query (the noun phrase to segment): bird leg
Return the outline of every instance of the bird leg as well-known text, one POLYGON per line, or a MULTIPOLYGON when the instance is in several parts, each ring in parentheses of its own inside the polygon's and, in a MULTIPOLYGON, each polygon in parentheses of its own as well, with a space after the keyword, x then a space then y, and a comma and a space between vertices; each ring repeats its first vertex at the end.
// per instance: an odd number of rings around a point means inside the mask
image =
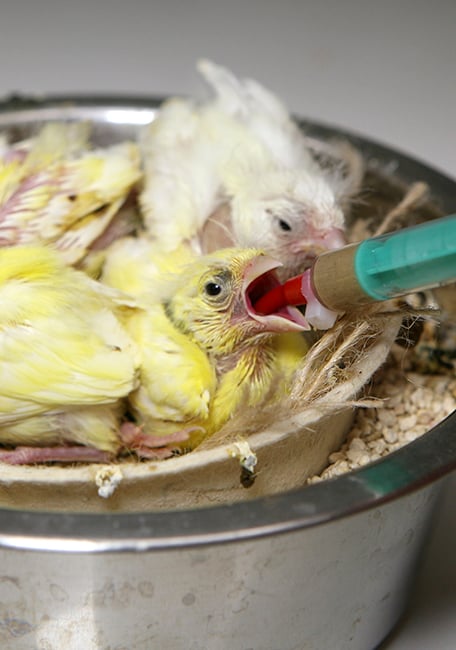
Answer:
POLYGON ((21 465, 37 463, 56 462, 108 462, 112 459, 112 455, 107 452, 91 447, 79 446, 43 447, 35 447, 19 446, 12 450, 0 450, 0 461, 12 465, 21 465))
POLYGON ((142 458, 160 460, 168 458, 174 455, 176 451, 180 451, 178 443, 184 442, 189 439, 189 434, 196 430, 201 430, 201 427, 192 427, 185 429, 179 430, 170 434, 158 436, 144 433, 141 427, 131 422, 126 422, 121 425, 120 432, 120 437, 126 448, 134 450, 137 455, 142 458))
MULTIPOLYGON (((0 450, 0 462, 12 465, 21 465, 52 462, 110 462, 113 456, 109 453, 93 447, 78 445, 71 446, 37 447, 19 446, 11 450, 0 450)), ((120 429, 120 438, 125 447, 134 450, 139 457, 149 459, 160 460, 172 457, 179 448, 178 443, 187 441, 190 433, 196 430, 201 430, 201 427, 192 427, 180 430, 170 434, 157 436, 144 433, 140 427, 131 422, 125 422, 120 429)))

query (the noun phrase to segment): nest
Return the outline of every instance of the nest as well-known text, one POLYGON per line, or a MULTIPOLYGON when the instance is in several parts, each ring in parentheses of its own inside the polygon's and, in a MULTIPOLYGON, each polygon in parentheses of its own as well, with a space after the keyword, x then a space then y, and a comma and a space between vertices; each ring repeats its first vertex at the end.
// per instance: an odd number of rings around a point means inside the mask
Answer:
POLYGON ((264 405, 260 413, 257 409, 247 410, 237 414, 215 434, 199 447, 210 449, 227 442, 235 440, 241 434, 246 437, 272 427, 288 432, 292 429, 293 423, 302 422, 310 423, 348 408, 359 406, 358 392, 369 378, 373 370, 370 358, 373 354, 375 367, 382 362, 379 358, 386 355, 399 329, 403 316, 401 306, 392 304, 371 307, 343 316, 331 329, 320 336, 297 369, 288 395, 278 403, 273 401, 264 405))
MULTIPOLYGON (((309 352, 296 372, 288 396, 278 404, 273 399, 261 409, 245 410, 236 414, 215 434, 190 453, 163 461, 141 461, 131 456, 109 465, 3 467, 0 485, 0 506, 37 509, 75 511, 141 511, 192 507, 239 501, 302 486, 309 480, 320 480, 327 465, 342 459, 335 455, 353 440, 349 433, 358 407, 375 413, 384 395, 372 391, 378 371, 388 357, 405 317, 416 319, 421 307, 396 300, 347 313, 329 331, 316 334, 309 352)), ((349 238, 354 241, 443 215, 430 199, 427 186, 419 182, 408 187, 386 171, 371 165, 366 170, 361 191, 350 212, 348 226, 349 238)))

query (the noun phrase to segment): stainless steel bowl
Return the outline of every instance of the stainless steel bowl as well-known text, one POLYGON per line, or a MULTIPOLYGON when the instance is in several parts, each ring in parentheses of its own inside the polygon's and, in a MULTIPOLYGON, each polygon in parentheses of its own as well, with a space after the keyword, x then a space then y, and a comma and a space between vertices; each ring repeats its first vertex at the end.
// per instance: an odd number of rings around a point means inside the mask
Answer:
MULTIPOLYGON (((403 610, 444 479, 456 468, 456 412, 431 431, 385 459, 341 477, 286 493, 237 504, 169 512, 137 512, 125 514, 83 514, 52 512, 30 512, 19 509, 0 509, 0 647, 15 650, 48 650, 52 648, 119 650, 147 649, 172 650, 364 650, 375 647, 393 627, 403 610)), ((0 106, 0 128, 7 126, 21 136, 35 123, 50 119, 92 119, 100 142, 133 137, 138 126, 152 120, 159 100, 144 98, 63 97, 44 100, 17 98, 0 106)), ((381 165, 394 166, 395 177, 407 182, 425 180, 444 211, 456 211, 456 182, 418 162, 364 138, 319 125, 305 123, 306 129, 317 137, 344 136, 381 165)))

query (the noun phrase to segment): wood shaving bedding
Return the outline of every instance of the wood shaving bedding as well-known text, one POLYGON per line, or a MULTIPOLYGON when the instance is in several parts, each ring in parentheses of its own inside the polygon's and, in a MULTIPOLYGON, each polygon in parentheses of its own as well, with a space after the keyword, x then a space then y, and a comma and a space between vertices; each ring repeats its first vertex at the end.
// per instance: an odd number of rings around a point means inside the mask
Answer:
POLYGON ((428 431, 456 409, 456 382, 455 369, 450 366, 435 374, 428 374, 415 370, 424 363, 422 350, 406 351, 395 345, 387 362, 376 374, 371 385, 371 393, 381 400, 378 408, 360 408, 355 416, 354 425, 341 449, 328 456, 329 465, 319 474, 311 477, 306 481, 310 484, 342 475, 381 458, 411 442, 428 431))

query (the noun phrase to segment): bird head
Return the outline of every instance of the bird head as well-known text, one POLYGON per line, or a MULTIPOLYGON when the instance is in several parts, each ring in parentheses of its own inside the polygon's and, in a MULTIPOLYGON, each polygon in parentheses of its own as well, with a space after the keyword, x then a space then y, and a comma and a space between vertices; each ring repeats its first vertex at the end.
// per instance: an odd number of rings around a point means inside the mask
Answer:
POLYGON ((272 169, 255 182, 246 183, 243 190, 232 198, 232 225, 236 244, 242 246, 256 246, 263 249, 282 262, 287 275, 301 272, 310 266, 317 255, 323 252, 343 246, 346 242, 344 235, 344 216, 330 185, 321 173, 288 170, 284 169, 272 169))
POLYGON ((309 325, 299 310, 292 307, 282 309, 275 313, 264 315, 255 311, 254 305, 261 295, 280 283, 275 272, 280 263, 256 249, 244 249, 231 248, 220 250, 213 254, 204 256, 187 265, 180 276, 180 284, 165 307, 171 319, 177 327, 188 335, 210 354, 227 354, 247 345, 251 345, 275 333, 308 330, 309 325))

